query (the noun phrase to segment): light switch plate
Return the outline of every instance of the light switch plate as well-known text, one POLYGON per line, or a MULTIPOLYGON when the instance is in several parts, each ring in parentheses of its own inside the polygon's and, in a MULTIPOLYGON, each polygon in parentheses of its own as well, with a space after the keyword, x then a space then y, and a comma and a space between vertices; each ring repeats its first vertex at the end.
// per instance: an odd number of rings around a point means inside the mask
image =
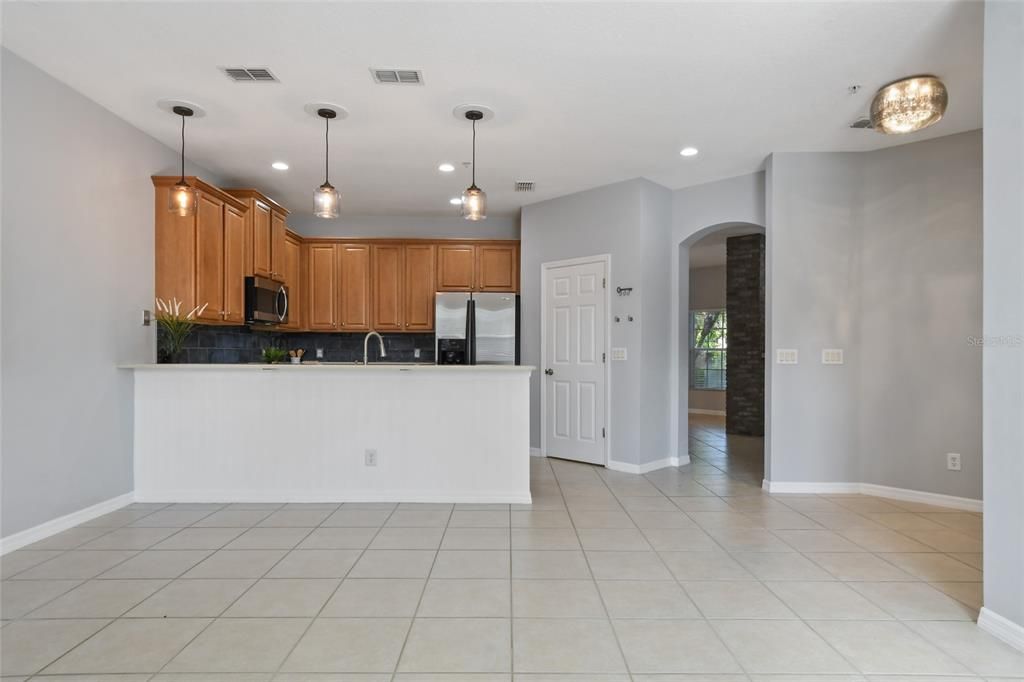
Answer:
POLYGON ((611 357, 613 361, 627 361, 627 348, 620 347, 618 348, 612 348, 611 357))
POLYGON ((822 350, 821 363, 828 365, 840 365, 844 364, 844 353, 842 348, 827 348, 822 350))
POLYGON ((779 348, 776 352, 776 360, 777 364, 789 364, 793 365, 798 364, 798 349, 789 349, 779 348))

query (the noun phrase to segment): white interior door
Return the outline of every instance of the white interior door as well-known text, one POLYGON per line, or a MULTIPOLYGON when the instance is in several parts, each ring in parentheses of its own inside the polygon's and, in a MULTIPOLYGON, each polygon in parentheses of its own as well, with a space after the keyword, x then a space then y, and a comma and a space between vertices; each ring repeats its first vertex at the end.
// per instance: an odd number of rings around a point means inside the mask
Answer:
POLYGON ((606 340, 606 300, 604 288, 607 276, 607 262, 600 261, 544 267, 544 359, 543 376, 545 396, 544 421, 546 455, 601 465, 606 465, 605 443, 606 340))

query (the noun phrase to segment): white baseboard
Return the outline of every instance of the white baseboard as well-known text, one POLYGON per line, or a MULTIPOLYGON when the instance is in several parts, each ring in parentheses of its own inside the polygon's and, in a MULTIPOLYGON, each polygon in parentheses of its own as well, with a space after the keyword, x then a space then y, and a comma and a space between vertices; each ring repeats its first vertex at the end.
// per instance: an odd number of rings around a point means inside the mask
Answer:
POLYGON ((1015 648, 1024 652, 1024 627, 982 606, 977 623, 979 628, 1015 648))
POLYGON ((121 508, 135 501, 134 493, 129 492, 46 522, 0 539, 0 556, 31 544, 121 508))
POLYGON ((866 483, 840 482, 792 482, 763 480, 762 488, 772 493, 805 494, 862 494, 904 501, 917 502, 936 506, 976 512, 981 512, 983 508, 982 500, 866 483))
POLYGON ((856 483, 832 482, 788 482, 763 480, 762 488, 771 493, 798 494, 852 494, 860 492, 860 484, 856 483))
POLYGON ((718 410, 714 410, 693 408, 689 408, 688 411, 689 414, 697 414, 706 415, 719 416, 726 417, 726 411, 718 410))
POLYGON ((864 483, 860 485, 862 494, 870 495, 904 501, 914 502, 975 512, 983 512, 983 500, 955 496, 872 484, 864 483))
POLYGON ((687 465, 691 462, 688 454, 681 457, 675 457, 671 456, 658 460, 641 464, 636 464, 609 460, 607 468, 624 473, 639 474, 643 474, 652 471, 669 467, 675 467, 687 465))
POLYGON ((530 447, 530 457, 544 457, 545 455, 540 448, 530 447))

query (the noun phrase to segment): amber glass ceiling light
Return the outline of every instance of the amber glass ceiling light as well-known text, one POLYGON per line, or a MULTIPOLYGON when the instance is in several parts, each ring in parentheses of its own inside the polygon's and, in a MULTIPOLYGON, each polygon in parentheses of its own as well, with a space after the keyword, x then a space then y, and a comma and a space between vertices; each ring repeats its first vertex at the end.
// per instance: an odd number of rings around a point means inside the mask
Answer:
POLYGON ((475 175, 476 165, 475 161, 476 141, 476 123, 484 117, 483 113, 478 110, 470 110, 465 112, 465 117, 472 122, 472 176, 471 185, 464 192, 462 196, 462 215, 466 220, 477 221, 486 219, 486 193, 475 185, 475 175))
POLYGON ((317 115, 325 120, 325 182, 314 191, 314 216, 322 218, 337 218, 339 213, 340 196, 336 189, 329 182, 329 122, 338 115, 334 110, 326 108, 317 109, 317 115))
POLYGON ((932 125, 939 121, 945 113, 948 103, 948 93, 942 81, 933 76, 917 76, 900 80, 887 85, 879 90, 872 101, 870 118, 874 129, 879 132, 887 134, 902 134, 917 131, 932 125))
POLYGON ((172 113, 181 116, 181 172, 179 181, 172 186, 169 195, 169 210, 176 215, 182 217, 188 217, 195 214, 197 199, 196 191, 187 182, 185 178, 185 119, 194 115, 194 110, 184 106, 173 106, 172 113))

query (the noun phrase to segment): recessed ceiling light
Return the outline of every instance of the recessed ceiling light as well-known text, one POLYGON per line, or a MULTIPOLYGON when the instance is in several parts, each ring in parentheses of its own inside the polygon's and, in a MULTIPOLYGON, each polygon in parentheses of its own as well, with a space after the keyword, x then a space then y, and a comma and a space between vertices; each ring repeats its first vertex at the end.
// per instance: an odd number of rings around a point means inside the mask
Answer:
POLYGON ((272 163, 272 168, 278 170, 289 170, 289 165, 282 161, 276 161, 272 163))
POLYGON ((440 172, 448 173, 454 171, 455 168, 453 164, 445 162, 446 163, 442 163, 437 167, 440 172))
POLYGON ((450 205, 461 205, 463 202, 461 198, 459 197, 454 197, 449 200, 450 205))
POLYGON ((700 152, 696 147, 688 146, 683 148, 680 152, 681 155, 685 157, 690 157, 695 156, 700 152))

